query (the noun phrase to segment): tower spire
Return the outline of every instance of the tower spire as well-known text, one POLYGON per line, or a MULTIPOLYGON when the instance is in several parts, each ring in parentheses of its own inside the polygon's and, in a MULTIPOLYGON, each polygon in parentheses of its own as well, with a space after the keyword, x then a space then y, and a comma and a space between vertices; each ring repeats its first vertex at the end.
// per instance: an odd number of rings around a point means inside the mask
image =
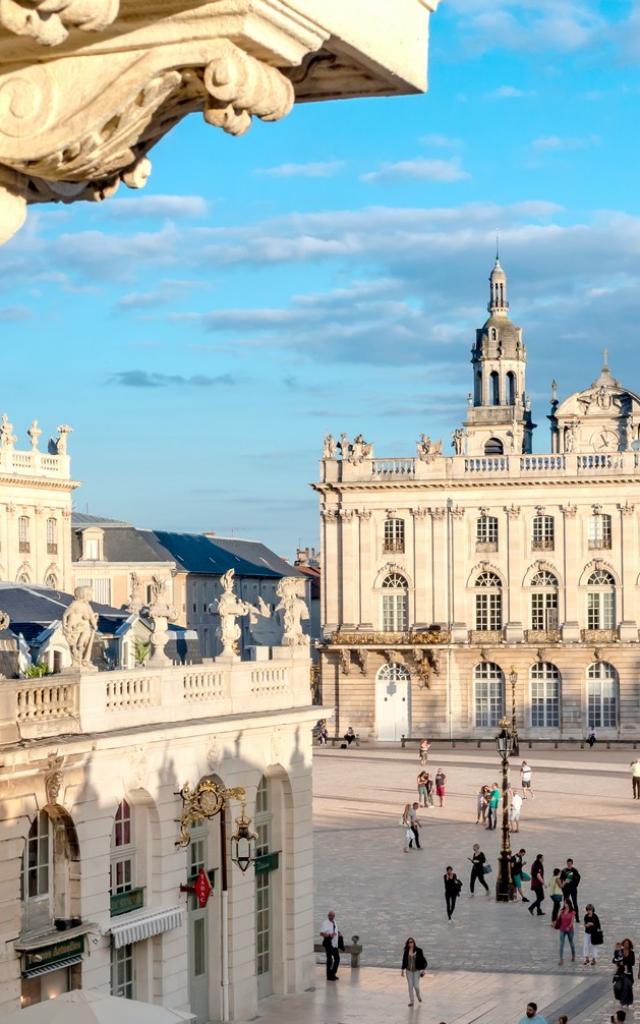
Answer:
POLYGON ((500 263, 499 256, 499 238, 497 234, 496 239, 496 256, 495 263, 489 278, 490 286, 490 294, 488 306, 488 310, 491 315, 498 315, 507 316, 509 305, 507 299, 507 277, 500 263))

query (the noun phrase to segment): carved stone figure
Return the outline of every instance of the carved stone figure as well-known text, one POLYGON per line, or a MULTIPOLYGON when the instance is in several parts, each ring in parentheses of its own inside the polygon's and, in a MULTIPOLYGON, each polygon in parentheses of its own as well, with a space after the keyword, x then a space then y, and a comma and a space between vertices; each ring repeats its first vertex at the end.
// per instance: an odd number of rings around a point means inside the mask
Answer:
POLYGON ((63 778, 62 767, 64 762, 64 758, 53 753, 50 753, 47 760, 48 766, 44 776, 44 782, 47 805, 52 805, 57 803, 62 784, 63 778))
POLYGON ((452 439, 452 445, 457 456, 463 455, 464 451, 465 432, 463 428, 458 428, 453 432, 452 439))
POLYGON ((150 644, 151 650, 148 665, 159 667, 170 663, 170 659, 165 653, 166 644, 169 638, 168 623, 177 619, 177 612, 169 603, 167 596, 168 577, 152 576, 152 580, 150 585, 151 597, 148 608, 148 616, 152 629, 150 644))
POLYGON ((565 430, 565 453, 573 453, 576 445, 576 436, 578 421, 575 420, 568 424, 565 430))
POLYGON ((24 0, 2 0, 0 7, 0 24, 8 31, 18 35, 31 37, 43 46, 56 46, 65 41, 69 34, 69 30, 75 28, 87 31, 100 31, 114 21, 118 14, 120 0, 48 0, 29 0, 25 5, 24 0))
POLYGON ((32 450, 38 450, 39 441, 42 431, 38 424, 38 420, 34 419, 27 431, 27 433, 30 439, 32 450))
POLYGON ((294 577, 282 577, 276 589, 276 593, 280 600, 274 611, 282 623, 283 634, 281 643, 285 646, 297 646, 309 643, 309 637, 304 634, 301 622, 308 619, 309 615, 306 603, 298 594, 298 580, 294 577))
POLYGON ((346 433, 342 433, 338 442, 337 447, 340 451, 342 460, 347 460, 351 449, 351 445, 349 441, 346 433))
POLYGON ((13 432, 13 426, 10 422, 6 413, 3 413, 0 425, 0 447, 5 448, 13 448, 16 441, 16 437, 13 432))
POLYGON ((73 667, 80 668, 85 671, 97 671, 91 662, 91 656, 94 639, 97 633, 98 615, 93 609, 90 603, 91 591, 90 587, 76 587, 74 594, 74 601, 68 606, 63 615, 62 620, 63 632, 69 648, 73 667))
POLYGON ((9 629, 10 623, 10 615, 3 610, 0 610, 0 632, 3 632, 9 629))
POLYGON ((58 436, 54 443, 57 455, 66 455, 68 452, 68 436, 73 430, 72 426, 64 425, 57 426, 58 436))
POLYGON ((142 583, 138 574, 133 571, 130 575, 130 593, 128 606, 127 606, 130 611, 138 611, 143 606, 142 587, 142 583))
POLYGON ((603 409, 609 409, 611 406, 611 396, 604 384, 599 386, 596 396, 596 401, 598 406, 603 409))
POLYGON ((331 459, 335 458, 337 447, 335 440, 330 432, 324 437, 323 452, 323 459, 331 459))
POLYGON ((251 608, 249 604, 239 599, 233 591, 234 577, 234 570, 230 568, 221 578, 221 584, 223 592, 219 599, 212 605, 212 609, 217 612, 219 619, 219 624, 216 634, 222 645, 222 656, 228 657, 236 655, 238 642, 241 636, 241 630, 235 619, 250 613, 251 608))
POLYGON ((361 464, 364 459, 370 457, 372 453, 372 445, 364 440, 363 434, 359 434, 355 437, 349 453, 348 461, 356 465, 361 464))
POLYGON ((437 457, 442 455, 442 441, 433 442, 428 435, 422 433, 416 445, 417 454, 419 459, 427 463, 431 463, 437 457))

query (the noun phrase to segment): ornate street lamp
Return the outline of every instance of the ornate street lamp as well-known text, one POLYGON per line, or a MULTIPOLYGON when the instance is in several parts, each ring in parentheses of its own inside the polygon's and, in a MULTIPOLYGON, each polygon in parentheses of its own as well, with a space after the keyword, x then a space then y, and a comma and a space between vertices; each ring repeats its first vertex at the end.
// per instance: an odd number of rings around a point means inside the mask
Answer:
POLYGON ((255 847, 257 836, 251 829, 251 819, 247 818, 245 813, 246 807, 245 802, 242 801, 241 815, 236 819, 236 829, 231 838, 231 859, 240 869, 244 873, 255 859, 255 847))
POLYGON ((512 751, 512 736, 510 732, 508 719, 504 718, 500 722, 501 731, 496 738, 496 746, 501 759, 502 767, 502 836, 499 871, 496 887, 496 901, 501 902, 510 902, 516 899, 516 890, 512 880, 511 871, 511 852, 509 810, 509 758, 512 751))
POLYGON ((519 757, 519 740, 517 728, 516 711, 516 687, 518 675, 513 665, 510 670, 509 679, 511 686, 512 710, 511 730, 512 744, 511 752, 514 756, 519 757))

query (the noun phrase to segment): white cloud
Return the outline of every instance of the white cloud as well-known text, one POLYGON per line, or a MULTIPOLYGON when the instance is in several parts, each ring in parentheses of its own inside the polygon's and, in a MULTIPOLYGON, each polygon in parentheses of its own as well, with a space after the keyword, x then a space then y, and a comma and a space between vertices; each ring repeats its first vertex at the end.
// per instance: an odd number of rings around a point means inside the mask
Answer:
POLYGON ((543 152, 549 151, 576 150, 588 148, 599 145, 601 141, 599 136, 593 135, 582 137, 563 137, 554 135, 537 138, 531 142, 531 149, 543 152))
POLYGON ((534 96, 536 92, 529 90, 523 90, 517 87, 510 85, 503 85, 485 94, 485 98, 490 99, 516 99, 534 96))
POLYGON ((293 177, 325 178, 335 176, 344 166, 344 161, 334 161, 299 163, 286 163, 268 168, 256 169, 253 173, 267 176, 288 178, 293 177))
POLYGON ((162 195, 143 195, 125 199, 114 199, 109 201, 106 206, 107 213, 114 218, 122 220, 165 217, 178 219, 185 218, 201 218, 207 215, 208 209, 207 201, 200 196, 162 195))
POLYGON ((485 0, 449 0, 448 5, 453 14, 459 16, 458 28, 466 50, 476 54, 499 50, 523 52, 573 52, 585 49, 602 38, 608 27, 607 19, 597 10, 595 4, 584 0, 538 0, 537 4, 528 0, 494 0, 488 10, 485 0))
POLYGON ((440 148, 450 148, 455 149, 463 146, 463 142, 461 139, 447 136, 439 133, 428 133, 419 139, 420 143, 429 146, 440 148))
POLYGON ((470 174, 461 167, 459 161, 455 158, 448 160, 420 158, 392 163, 383 163, 378 170, 362 174, 360 180, 367 183, 371 183, 410 179, 420 181, 427 181, 449 183, 470 179, 470 174))

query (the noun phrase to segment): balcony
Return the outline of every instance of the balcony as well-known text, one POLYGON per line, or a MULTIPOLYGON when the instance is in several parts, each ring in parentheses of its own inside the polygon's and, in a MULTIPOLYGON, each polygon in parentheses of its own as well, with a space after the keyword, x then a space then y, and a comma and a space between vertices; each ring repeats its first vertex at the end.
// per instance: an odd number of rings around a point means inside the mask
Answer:
POLYGON ((595 644, 611 643, 618 640, 618 631, 615 627, 610 629, 581 629, 581 638, 584 643, 595 644))
POLYGON ((144 906, 144 887, 137 887, 121 893, 111 894, 110 899, 110 916, 115 917, 123 914, 142 909, 144 906))
POLYGON ((544 539, 540 538, 538 539, 532 539, 532 550, 537 551, 554 551, 554 539, 544 539))
POLYGON ((561 631, 557 628, 541 630, 530 629, 525 631, 525 641, 528 643, 538 644, 557 643, 561 641, 561 631))
POLYGON ((503 632, 502 628, 497 630, 469 630, 469 642, 472 644, 479 644, 484 645, 501 643, 503 639, 503 632))
POLYGON ((588 541, 588 548, 591 550, 611 550, 611 538, 609 537, 607 538, 590 538, 588 541))
POLYGON ((30 541, 19 541, 19 545, 18 545, 20 553, 30 553, 30 541))
POLYGON ((47 553, 50 555, 57 555, 58 551, 58 547, 57 543, 51 542, 47 544, 47 553))
POLYGON ((475 548, 476 552, 498 552, 498 541, 496 540, 494 541, 477 541, 475 548))
POLYGON ((450 642, 450 632, 445 629, 433 628, 421 631, 393 632, 373 631, 345 632, 337 631, 327 637, 326 641, 327 645, 358 647, 368 646, 379 647, 422 646, 445 644, 450 642))
POLYGON ((383 554, 393 554, 404 553, 405 549, 405 545, 403 540, 398 540, 394 541, 385 541, 383 545, 383 554))

